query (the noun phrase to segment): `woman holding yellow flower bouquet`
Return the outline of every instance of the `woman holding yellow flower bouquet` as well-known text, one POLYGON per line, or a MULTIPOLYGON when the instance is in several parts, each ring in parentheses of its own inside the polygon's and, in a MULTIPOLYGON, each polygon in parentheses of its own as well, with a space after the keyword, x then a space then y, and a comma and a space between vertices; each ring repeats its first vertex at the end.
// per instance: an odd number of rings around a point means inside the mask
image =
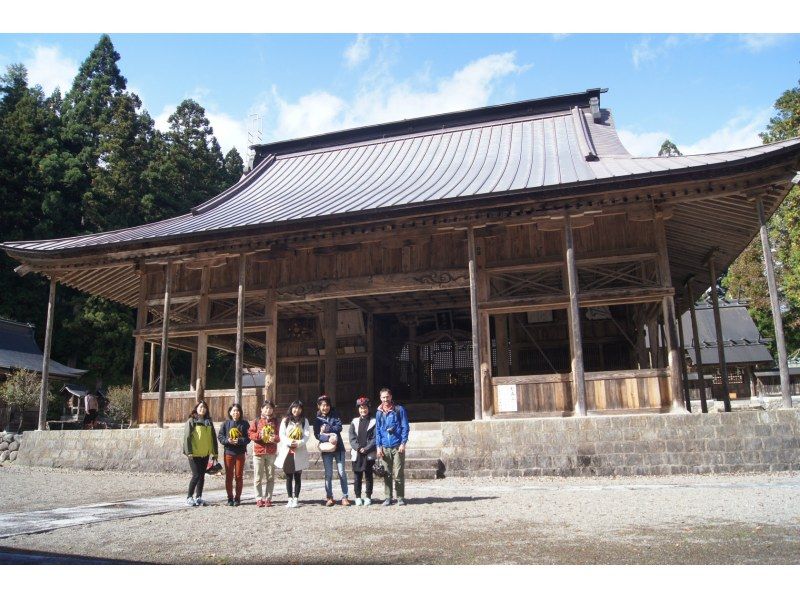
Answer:
POLYGON ((243 473, 247 450, 246 445, 251 441, 248 435, 249 425, 243 418, 241 405, 237 403, 231 406, 228 411, 228 418, 221 427, 218 436, 218 440, 224 447, 224 460, 227 496, 228 496, 228 506, 239 506, 243 487, 243 473), (233 490, 233 481, 235 477, 235 496, 233 490))
POLYGON ((309 466, 309 457, 306 444, 311 434, 311 428, 303 413, 303 406, 301 401, 293 401, 289 407, 288 413, 283 419, 280 425, 279 431, 278 454, 276 459, 275 466, 283 469, 286 476, 286 484, 288 500, 286 507, 295 508, 299 506, 299 498, 302 470, 309 466))
POLYGON ((266 401, 261 410, 261 416, 250 424, 248 434, 250 439, 254 444, 253 454, 254 478, 254 484, 258 507, 271 507, 274 484, 275 463, 279 438, 278 433, 278 422, 274 415, 276 405, 271 401, 266 401), (266 485, 262 493, 264 481, 266 485))

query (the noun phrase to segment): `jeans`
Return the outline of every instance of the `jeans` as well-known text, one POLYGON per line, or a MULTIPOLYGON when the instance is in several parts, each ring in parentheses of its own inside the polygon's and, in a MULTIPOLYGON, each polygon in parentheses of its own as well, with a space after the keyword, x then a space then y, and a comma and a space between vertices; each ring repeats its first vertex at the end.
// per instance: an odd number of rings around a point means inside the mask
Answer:
POLYGON ((337 469, 343 497, 348 497, 348 482, 345 467, 345 451, 342 450, 334 452, 326 453, 321 453, 325 472, 325 489, 327 498, 333 498, 332 484, 333 470, 333 463, 335 458, 337 465, 337 469))
POLYGON ((386 498, 392 498, 392 481, 394 481, 395 498, 404 498, 404 471, 405 453, 400 453, 398 448, 383 448, 384 455, 383 459, 387 474, 384 479, 385 495, 386 498))
POLYGON ((254 486, 257 499, 265 498, 271 501, 273 493, 275 476, 275 469, 274 465, 276 458, 276 454, 267 454, 265 455, 253 455, 254 475, 254 486), (266 483, 264 492, 262 495, 262 487, 266 477, 266 483))
POLYGON ((199 498, 202 496, 205 477, 205 472, 208 466, 209 456, 203 457, 189 457, 189 462, 192 473, 192 477, 190 482, 187 496, 192 497, 196 489, 196 497, 199 498))

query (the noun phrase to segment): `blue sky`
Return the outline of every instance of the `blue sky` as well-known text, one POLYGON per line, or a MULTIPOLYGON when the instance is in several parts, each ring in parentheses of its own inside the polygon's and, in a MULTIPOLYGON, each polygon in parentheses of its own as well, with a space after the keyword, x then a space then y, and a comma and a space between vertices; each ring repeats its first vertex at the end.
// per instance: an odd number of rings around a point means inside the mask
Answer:
MULTIPOLYGON (((112 40, 121 57, 120 66, 130 88, 140 96, 159 127, 166 128, 166 118, 183 98, 195 98, 205 107, 224 151, 233 146, 245 152, 250 115, 260 114, 263 141, 298 137, 337 129, 603 87, 609 88, 600 104, 612 110, 625 145, 636 155, 653 155, 668 136, 687 154, 758 145, 758 135, 773 114, 772 104, 784 90, 796 86, 800 75, 800 34, 569 34, 112 34, 112 40)), ((41 84, 48 93, 56 86, 68 88, 77 69, 97 41, 99 34, 5 34, 0 34, 0 67, 19 61, 28 66, 31 82, 41 84)))

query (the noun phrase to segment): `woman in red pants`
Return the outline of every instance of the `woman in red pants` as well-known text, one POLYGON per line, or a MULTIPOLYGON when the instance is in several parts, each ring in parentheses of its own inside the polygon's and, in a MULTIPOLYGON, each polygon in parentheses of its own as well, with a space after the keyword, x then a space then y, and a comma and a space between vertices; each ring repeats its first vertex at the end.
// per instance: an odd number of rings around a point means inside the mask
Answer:
POLYGON ((243 485, 243 475, 246 456, 246 447, 250 440, 248 434, 249 423, 243 419, 241 405, 233 404, 228 411, 228 418, 221 427, 218 436, 218 440, 224 447, 224 460, 228 506, 239 506, 243 485), (235 495, 233 487, 235 477, 235 495))

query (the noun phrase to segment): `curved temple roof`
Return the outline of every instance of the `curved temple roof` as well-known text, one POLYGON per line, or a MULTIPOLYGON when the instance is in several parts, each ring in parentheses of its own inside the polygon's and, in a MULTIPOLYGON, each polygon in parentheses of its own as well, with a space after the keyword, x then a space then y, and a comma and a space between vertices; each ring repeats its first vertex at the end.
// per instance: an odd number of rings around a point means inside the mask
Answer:
POLYGON ((740 150, 690 156, 637 158, 630 155, 620 141, 609 112, 599 109, 599 90, 590 90, 583 94, 574 94, 354 130, 258 147, 261 163, 235 186, 181 216, 132 228, 62 239, 3 243, 5 250, 24 252, 56 252, 103 246, 114 246, 299 221, 309 221, 342 214, 379 213, 436 204, 554 188, 564 188, 630 179, 634 180, 750 159, 791 146, 800 146, 798 139, 740 150))

